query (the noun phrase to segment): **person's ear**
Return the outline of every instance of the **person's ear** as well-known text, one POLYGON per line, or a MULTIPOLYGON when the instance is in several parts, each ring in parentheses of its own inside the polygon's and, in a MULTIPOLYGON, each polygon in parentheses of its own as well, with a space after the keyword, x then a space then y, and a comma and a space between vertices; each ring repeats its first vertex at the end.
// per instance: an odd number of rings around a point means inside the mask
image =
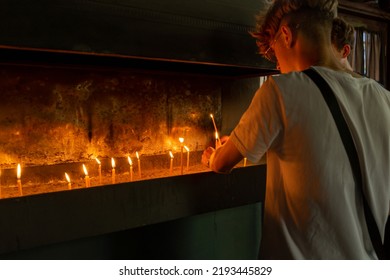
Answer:
POLYGON ((351 46, 348 44, 347 44, 343 46, 342 53, 342 58, 347 58, 349 55, 351 51, 351 46))
POLYGON ((293 45, 294 40, 292 30, 291 32, 291 28, 285 25, 284 25, 282 26, 281 27, 281 35, 283 42, 286 47, 287 48, 291 48, 293 45))

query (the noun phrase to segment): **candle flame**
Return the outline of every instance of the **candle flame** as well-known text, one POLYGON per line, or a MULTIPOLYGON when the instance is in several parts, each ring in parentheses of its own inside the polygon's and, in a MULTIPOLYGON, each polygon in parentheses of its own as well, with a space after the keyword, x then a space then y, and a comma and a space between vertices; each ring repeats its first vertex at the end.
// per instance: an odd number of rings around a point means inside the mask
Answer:
POLYGON ((114 158, 111 158, 111 163, 113 170, 115 167, 115 163, 114 158))
POLYGON ((180 143, 183 143, 184 142, 184 138, 180 137, 179 140, 180 143))
POLYGON ((213 114, 210 114, 210 116, 213 120, 214 117, 213 114))
POLYGON ((184 146, 184 149, 188 152, 189 152, 189 148, 186 146, 184 146))
POLYGON ((137 151, 136 150, 136 155, 137 159, 139 159, 139 155, 137 151))
POLYGON ((97 158, 95 158, 96 162, 100 165, 101 165, 101 163, 99 159, 97 158))
POLYGON ((83 163, 82 167, 83 165, 83 169, 86 176, 88 176, 88 172, 86 167, 83 163))
POLYGON ((215 137, 217 141, 219 139, 219 135, 218 132, 215 132, 215 137))
POLYGON ((17 166, 17 179, 21 179, 21 169, 20 162, 17 166))
POLYGON ((173 160, 174 157, 171 151, 169 151, 170 156, 173 160))
POLYGON ((65 172, 65 176, 68 183, 72 182, 70 180, 70 179, 69 175, 65 172))
POLYGON ((128 157, 128 161, 130 165, 132 165, 132 161, 129 155, 128 157))

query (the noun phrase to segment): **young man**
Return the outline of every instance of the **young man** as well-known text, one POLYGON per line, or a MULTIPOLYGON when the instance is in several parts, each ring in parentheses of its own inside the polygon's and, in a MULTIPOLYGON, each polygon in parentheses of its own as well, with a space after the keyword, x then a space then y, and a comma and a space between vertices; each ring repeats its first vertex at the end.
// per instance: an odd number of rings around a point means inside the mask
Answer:
POLYGON ((354 71, 349 63, 348 58, 351 52, 355 37, 354 30, 353 26, 349 24, 341 18, 335 18, 333 21, 331 36, 331 40, 336 56, 340 61, 345 68, 351 71, 354 71))
POLYGON ((332 116, 316 84, 302 71, 311 67, 327 81, 333 90, 350 129, 357 147, 365 192, 382 237, 390 209, 390 93, 373 80, 354 76, 353 72, 344 68, 334 54, 331 42, 332 22, 336 15, 337 0, 275 0, 264 15, 258 18, 256 37, 260 52, 267 58, 278 62, 282 74, 270 78, 256 93, 251 104, 226 142, 215 151, 211 148, 204 150, 202 162, 216 172, 227 173, 244 157, 253 162, 258 161, 267 152, 267 183, 263 229, 259 257, 266 259, 377 259, 371 242, 365 220, 361 193, 356 187, 349 160, 332 116))

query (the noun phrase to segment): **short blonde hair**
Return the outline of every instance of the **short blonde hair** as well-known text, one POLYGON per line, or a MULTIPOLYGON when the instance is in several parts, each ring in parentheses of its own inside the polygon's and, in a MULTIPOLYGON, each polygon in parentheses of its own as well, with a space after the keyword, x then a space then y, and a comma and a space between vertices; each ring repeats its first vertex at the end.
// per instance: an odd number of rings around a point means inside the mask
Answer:
POLYGON ((338 51, 342 50, 345 45, 349 45, 352 49, 354 42, 355 38, 354 27, 341 18, 336 18, 333 20, 331 36, 331 41, 334 46, 338 51))
POLYGON ((318 29, 318 27, 324 27, 329 28, 329 34, 331 28, 333 19, 337 16, 337 12, 338 0, 275 0, 273 1, 266 1, 266 7, 269 7, 259 14, 256 19, 256 30, 251 34, 256 39, 259 50, 259 53, 264 54, 269 48, 271 42, 277 33, 282 20, 286 19, 290 26, 298 26, 307 34, 312 36, 318 29))

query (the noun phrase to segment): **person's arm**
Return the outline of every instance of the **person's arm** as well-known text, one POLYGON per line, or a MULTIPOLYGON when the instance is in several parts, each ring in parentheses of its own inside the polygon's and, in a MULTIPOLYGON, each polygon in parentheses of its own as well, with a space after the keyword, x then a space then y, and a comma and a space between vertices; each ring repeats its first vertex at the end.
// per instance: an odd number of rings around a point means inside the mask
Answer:
POLYGON ((206 149, 203 153, 202 158, 202 163, 208 167, 215 172, 220 173, 229 173, 237 163, 238 163, 244 158, 233 143, 232 141, 227 140, 225 144, 216 149, 216 150, 210 147, 206 149))
POLYGON ((258 162, 269 148, 273 142, 282 132, 284 126, 283 122, 284 110, 281 101, 280 91, 275 82, 274 78, 269 78, 256 93, 252 100, 250 105, 241 118, 239 122, 230 135, 225 144, 215 150, 211 147, 207 148, 202 155, 202 163, 210 168, 214 171, 220 173, 227 173, 231 171, 235 165, 241 161, 245 157, 252 162, 258 162))

